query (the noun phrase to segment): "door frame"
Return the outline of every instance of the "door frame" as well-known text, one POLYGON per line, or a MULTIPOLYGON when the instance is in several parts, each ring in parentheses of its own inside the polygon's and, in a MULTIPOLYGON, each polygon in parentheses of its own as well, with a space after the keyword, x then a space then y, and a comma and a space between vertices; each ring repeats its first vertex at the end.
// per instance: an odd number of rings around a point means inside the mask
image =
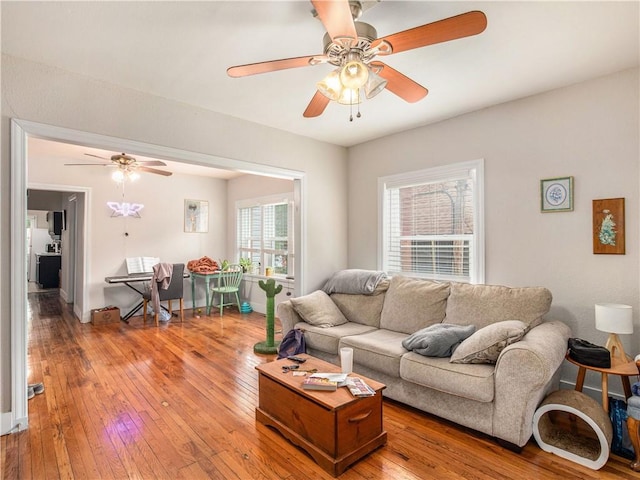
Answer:
MULTIPOLYGON (((295 273, 296 282, 294 296, 305 290, 304 277, 307 238, 305 225, 307 200, 306 175, 300 171, 188 151, 141 142, 12 118, 11 123, 11 234, 10 272, 11 294, 11 410, 0 419, 0 435, 26 429, 28 425, 27 373, 27 349, 28 345, 27 318, 27 282, 25 265, 26 251, 27 174, 28 138, 33 137, 107 150, 135 152, 140 155, 192 164, 293 180, 296 204, 294 227, 299 236, 296 244, 300 246, 296 260, 295 273)), ((84 234, 86 239, 90 238, 90 204, 86 198, 84 234)), ((90 241, 86 241, 84 276, 90 279, 90 241)), ((70 187, 70 191, 84 191, 79 187, 70 187)), ((83 299, 83 308, 88 307, 88 300, 83 299)), ((87 288, 82 297, 88 295, 87 288)), ((57 189, 63 188, 58 184, 57 189)))

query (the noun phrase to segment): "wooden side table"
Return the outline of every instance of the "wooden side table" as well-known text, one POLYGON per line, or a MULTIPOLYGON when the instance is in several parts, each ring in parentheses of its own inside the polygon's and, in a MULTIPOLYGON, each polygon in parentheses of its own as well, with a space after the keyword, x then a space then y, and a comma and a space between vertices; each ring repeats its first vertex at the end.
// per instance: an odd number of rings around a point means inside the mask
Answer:
POLYGON ((638 375, 639 373, 635 361, 630 361, 626 363, 618 364, 612 364, 612 368, 600 368, 582 364, 571 358, 567 354, 565 358, 571 363, 579 367, 576 383, 575 390, 582 392, 586 371, 588 370, 600 372, 602 377, 602 405, 605 411, 609 413, 608 396, 608 375, 616 375, 620 376, 626 400, 632 395, 629 377, 638 375))

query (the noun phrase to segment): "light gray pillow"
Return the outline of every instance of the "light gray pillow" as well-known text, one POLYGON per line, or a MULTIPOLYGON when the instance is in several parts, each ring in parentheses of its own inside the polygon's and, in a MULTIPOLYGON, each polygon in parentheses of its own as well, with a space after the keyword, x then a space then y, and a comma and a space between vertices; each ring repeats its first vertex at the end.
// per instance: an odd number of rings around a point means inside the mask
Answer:
POLYGON ((402 344, 405 349, 418 353, 425 356, 438 357, 449 357, 459 344, 475 332, 475 326, 471 325, 465 326, 449 324, 435 324, 420 330, 414 333, 402 341, 402 344))
POLYGON ((491 324, 478 330, 459 345, 452 354, 450 361, 452 363, 487 363, 494 364, 502 350, 509 345, 522 339, 528 328, 526 324, 517 320, 508 320, 491 324))
POLYGON ((292 298, 291 301, 293 308, 304 321, 312 325, 322 327, 330 327, 344 324, 348 321, 339 309, 327 294, 324 291, 318 290, 310 294, 300 297, 292 298))

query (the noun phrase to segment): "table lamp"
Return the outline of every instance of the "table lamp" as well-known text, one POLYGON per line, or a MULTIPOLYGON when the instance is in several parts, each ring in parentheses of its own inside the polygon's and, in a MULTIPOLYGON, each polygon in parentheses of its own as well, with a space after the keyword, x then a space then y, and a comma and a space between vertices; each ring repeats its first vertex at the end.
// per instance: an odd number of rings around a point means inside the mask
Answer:
POLYGON ((597 330, 610 333, 605 347, 611 352, 611 358, 612 364, 626 363, 630 360, 626 355, 618 334, 633 334, 632 307, 628 305, 604 303, 595 305, 595 325, 597 330))

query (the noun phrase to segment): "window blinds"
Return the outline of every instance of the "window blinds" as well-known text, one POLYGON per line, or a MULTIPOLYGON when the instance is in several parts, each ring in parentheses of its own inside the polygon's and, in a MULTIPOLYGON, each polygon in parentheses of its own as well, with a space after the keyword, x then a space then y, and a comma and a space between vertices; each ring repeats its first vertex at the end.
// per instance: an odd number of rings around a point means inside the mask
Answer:
POLYGON ((428 170, 418 175, 406 175, 384 181, 383 214, 383 269, 391 274, 402 274, 437 279, 446 279, 471 282, 475 263, 477 230, 476 225, 476 185, 474 169, 462 168, 430 175, 428 170))

